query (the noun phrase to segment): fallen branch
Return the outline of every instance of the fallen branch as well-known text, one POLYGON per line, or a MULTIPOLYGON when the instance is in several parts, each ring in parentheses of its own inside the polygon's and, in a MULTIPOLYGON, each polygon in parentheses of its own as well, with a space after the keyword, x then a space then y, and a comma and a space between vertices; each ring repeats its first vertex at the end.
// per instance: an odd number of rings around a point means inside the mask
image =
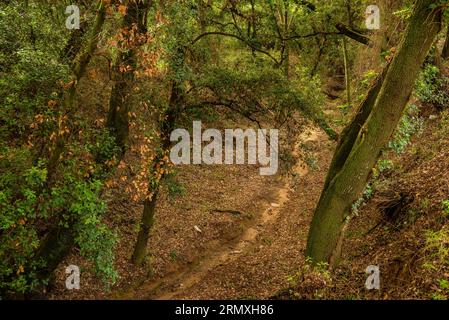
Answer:
POLYGON ((233 215, 244 215, 244 213, 240 211, 236 210, 222 209, 214 209, 210 210, 210 213, 229 213, 233 215))

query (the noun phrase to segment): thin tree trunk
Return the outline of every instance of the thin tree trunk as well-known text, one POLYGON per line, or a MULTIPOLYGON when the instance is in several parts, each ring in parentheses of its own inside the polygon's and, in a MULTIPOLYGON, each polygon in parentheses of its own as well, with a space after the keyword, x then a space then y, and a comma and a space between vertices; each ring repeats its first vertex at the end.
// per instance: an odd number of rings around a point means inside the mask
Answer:
POLYGON ((328 262, 331 266, 336 264, 340 253, 337 249, 344 223, 351 211, 352 204, 362 193, 372 170, 380 154, 382 149, 391 137, 401 117, 412 92, 416 78, 433 42, 441 27, 441 10, 431 9, 431 5, 435 4, 435 0, 418 0, 408 26, 401 48, 391 64, 371 114, 362 128, 349 156, 341 169, 335 176, 323 193, 315 211, 308 238, 306 253, 315 263, 322 262, 328 262))
POLYGON ((442 52, 442 57, 445 61, 446 60, 449 58, 449 25, 447 28, 447 33, 444 46, 442 52))
POLYGON ((154 223, 154 219, 158 193, 159 184, 153 188, 149 189, 150 195, 151 193, 151 198, 146 198, 144 204, 144 209, 142 215, 139 231, 136 243, 134 249, 133 254, 131 259, 133 264, 137 265, 141 265, 144 261, 150 232, 154 223))
POLYGON ((166 120, 161 124, 161 150, 153 162, 153 177, 157 177, 149 183, 148 196, 144 203, 144 208, 141 220, 140 228, 131 261, 136 265, 140 265, 144 262, 149 235, 154 222, 155 211, 160 185, 164 178, 166 173, 165 167, 167 163, 166 157, 169 153, 169 150, 171 146, 170 135, 173 130, 180 111, 180 107, 182 98, 182 91, 179 83, 175 82, 172 85, 172 90, 169 103, 169 108, 166 110, 165 115, 166 120), (162 170, 162 174, 158 173, 162 170))
POLYGON ((343 52, 344 60, 345 80, 346 91, 347 103, 347 108, 351 107, 351 89, 350 82, 349 65, 349 61, 347 43, 346 37, 343 37, 343 52))
MULTIPOLYGON (((283 41, 284 51, 284 55, 283 60, 284 58, 284 73, 287 79, 291 78, 290 77, 290 49, 288 41, 283 41)), ((284 37, 286 37, 289 31, 289 2, 287 1, 283 3, 285 7, 284 10, 284 27, 283 34, 284 32, 284 37)))

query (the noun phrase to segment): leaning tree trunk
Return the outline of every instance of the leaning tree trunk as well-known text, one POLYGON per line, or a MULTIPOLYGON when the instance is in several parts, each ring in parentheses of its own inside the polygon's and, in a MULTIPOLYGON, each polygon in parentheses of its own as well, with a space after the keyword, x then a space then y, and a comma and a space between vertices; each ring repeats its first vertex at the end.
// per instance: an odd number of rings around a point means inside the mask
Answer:
MULTIPOLYGON (((106 13, 106 8, 103 2, 101 0, 94 24, 85 48, 78 47, 80 51, 78 55, 71 53, 72 56, 76 56, 72 64, 72 80, 68 87, 64 92, 63 97, 63 101, 64 113, 71 113, 75 108, 75 102, 77 86, 80 80, 84 75, 88 65, 97 46, 99 38, 99 34, 105 21, 106 13)), ((47 165, 47 179, 46 184, 51 185, 57 167, 65 146, 65 138, 64 134, 58 134, 56 140, 56 144, 47 165)))
POLYGON ((431 5, 437 2, 433 0, 418 0, 406 31, 400 50, 393 60, 390 66, 370 116, 363 126, 345 163, 323 192, 314 214, 308 238, 306 253, 315 263, 324 262, 334 265, 339 257, 339 242, 345 221, 351 211, 352 205, 362 193, 370 176, 371 171, 380 155, 381 151, 393 134, 401 117, 412 92, 416 78, 433 42, 441 27, 441 9, 431 9, 431 5))
MULTIPOLYGON (((96 18, 85 47, 83 48, 79 47, 79 52, 72 64, 72 82, 69 88, 65 89, 63 105, 64 107, 64 112, 70 113, 74 110, 77 85, 79 81, 83 76, 94 52, 97 46, 99 34, 105 21, 106 11, 105 6, 101 0, 96 18)), ((35 257, 35 261, 45 261, 47 265, 37 272, 39 279, 47 279, 60 262, 67 254, 74 242, 74 235, 72 229, 55 226, 47 235, 42 242, 35 257)), ((55 148, 51 156, 47 165, 47 179, 45 188, 50 189, 53 185, 56 172, 61 156, 65 148, 66 137, 62 135, 58 135, 55 148)))
POLYGON ((336 175, 341 169, 346 161, 359 134, 361 129, 371 113, 383 83, 384 79, 390 65, 387 65, 379 76, 378 75, 368 92, 365 98, 360 105, 351 122, 343 131, 340 136, 326 179, 323 190, 325 190, 336 175))
POLYGON ((123 19, 122 27, 134 40, 128 39, 128 44, 131 48, 123 48, 114 65, 114 82, 110 98, 107 125, 111 130, 115 138, 117 144, 121 150, 121 156, 123 156, 127 148, 129 132, 129 121, 130 103, 129 98, 133 88, 134 76, 135 70, 137 66, 137 51, 146 39, 145 35, 147 32, 147 13, 151 4, 151 0, 137 0, 128 2, 127 11, 123 19), (132 33, 133 26, 137 26, 136 33, 132 33))

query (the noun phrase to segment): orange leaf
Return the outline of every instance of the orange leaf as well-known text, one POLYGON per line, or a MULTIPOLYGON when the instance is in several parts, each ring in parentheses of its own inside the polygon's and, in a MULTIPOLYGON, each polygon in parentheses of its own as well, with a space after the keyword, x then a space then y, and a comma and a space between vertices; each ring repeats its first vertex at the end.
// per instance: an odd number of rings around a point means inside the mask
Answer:
POLYGON ((123 15, 125 15, 127 11, 127 9, 125 5, 119 5, 118 8, 118 12, 123 15))

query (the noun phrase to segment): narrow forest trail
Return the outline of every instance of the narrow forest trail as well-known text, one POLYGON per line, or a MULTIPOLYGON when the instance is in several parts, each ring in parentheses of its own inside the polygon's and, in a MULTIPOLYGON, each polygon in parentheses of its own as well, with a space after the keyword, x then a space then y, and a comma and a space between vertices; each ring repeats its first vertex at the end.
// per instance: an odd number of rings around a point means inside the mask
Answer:
POLYGON ((327 136, 316 129, 308 129, 298 137, 293 153, 296 163, 291 170, 291 174, 285 177, 282 184, 274 193, 274 201, 265 208, 243 232, 240 237, 232 242, 207 253, 195 264, 156 281, 146 282, 126 293, 120 295, 120 299, 184 299, 243 298, 247 297, 266 298, 275 293, 273 288, 281 289, 285 283, 287 276, 299 268, 302 262, 302 251, 305 246, 308 226, 312 209, 320 190, 325 169, 313 170, 301 160, 302 145, 310 145, 319 152, 318 157, 319 167, 324 166, 330 155, 325 152, 330 148, 323 147, 329 142, 327 136), (245 277, 236 279, 235 284, 231 284, 232 290, 224 290, 223 283, 231 283, 228 278, 231 275, 236 275, 254 262, 261 261, 261 269, 256 268, 252 270, 264 274, 264 267, 271 265, 263 262, 267 258, 273 263, 283 263, 289 266, 276 267, 271 271, 277 274, 277 285, 270 290, 262 290, 258 287, 264 283, 257 278, 249 275, 245 277), (247 292, 242 287, 249 281, 250 292, 236 297, 234 293, 247 292), (283 258, 279 259, 275 256, 279 253, 287 255, 283 258))

